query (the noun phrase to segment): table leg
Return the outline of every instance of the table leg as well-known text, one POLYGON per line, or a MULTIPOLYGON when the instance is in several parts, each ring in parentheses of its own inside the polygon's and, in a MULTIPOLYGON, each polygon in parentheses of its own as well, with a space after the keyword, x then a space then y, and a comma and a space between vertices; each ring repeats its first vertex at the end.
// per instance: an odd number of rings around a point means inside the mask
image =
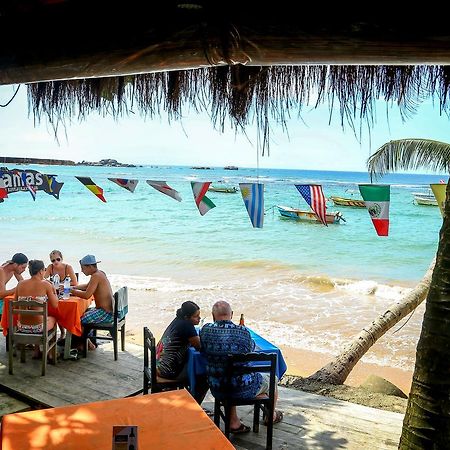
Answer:
POLYGON ((64 359, 68 359, 70 358, 71 342, 72 334, 71 332, 67 330, 66 333, 64 351, 64 359))

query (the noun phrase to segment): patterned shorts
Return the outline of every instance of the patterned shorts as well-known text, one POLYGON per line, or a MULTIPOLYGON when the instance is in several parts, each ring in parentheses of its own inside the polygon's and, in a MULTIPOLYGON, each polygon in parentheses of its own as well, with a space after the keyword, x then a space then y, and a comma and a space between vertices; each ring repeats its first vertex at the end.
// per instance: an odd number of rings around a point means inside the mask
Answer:
POLYGON ((81 318, 81 324, 98 323, 102 323, 106 322, 109 323, 113 321, 113 312, 107 312, 100 308, 91 308, 86 311, 81 318))
POLYGON ((43 332, 43 323, 39 324, 31 325, 18 323, 17 326, 17 331, 21 333, 32 334, 42 334, 43 332))

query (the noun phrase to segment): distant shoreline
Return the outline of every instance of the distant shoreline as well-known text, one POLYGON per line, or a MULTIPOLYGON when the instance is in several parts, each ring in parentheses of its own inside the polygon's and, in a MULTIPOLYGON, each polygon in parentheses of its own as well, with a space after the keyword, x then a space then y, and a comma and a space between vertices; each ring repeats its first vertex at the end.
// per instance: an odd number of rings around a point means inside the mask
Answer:
POLYGON ((27 164, 50 165, 77 166, 95 166, 118 167, 137 167, 132 164, 128 164, 120 163, 116 160, 112 159, 103 159, 97 162, 81 161, 83 162, 75 162, 71 160, 64 160, 54 159, 38 158, 10 157, 0 156, 0 164, 21 164, 25 165, 27 164))

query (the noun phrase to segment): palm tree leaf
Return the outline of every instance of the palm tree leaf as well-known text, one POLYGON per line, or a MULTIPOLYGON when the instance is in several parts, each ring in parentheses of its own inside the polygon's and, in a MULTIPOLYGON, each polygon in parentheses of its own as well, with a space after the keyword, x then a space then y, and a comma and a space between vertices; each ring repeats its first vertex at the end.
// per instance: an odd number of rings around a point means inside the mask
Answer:
POLYGON ((367 161, 368 170, 371 177, 380 177, 387 173, 402 170, 414 170, 420 168, 425 168, 432 171, 450 173, 450 144, 438 141, 425 139, 415 139, 409 139, 393 140, 380 147, 367 161))

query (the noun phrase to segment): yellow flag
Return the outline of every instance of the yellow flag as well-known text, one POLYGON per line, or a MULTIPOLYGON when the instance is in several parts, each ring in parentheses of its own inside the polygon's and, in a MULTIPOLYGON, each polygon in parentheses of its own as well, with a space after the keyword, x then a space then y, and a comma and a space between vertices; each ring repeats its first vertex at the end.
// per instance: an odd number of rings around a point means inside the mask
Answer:
POLYGON ((446 190, 447 184, 441 183, 437 184, 430 184, 430 186, 433 192, 439 206, 442 217, 444 216, 444 208, 446 196, 446 190))

